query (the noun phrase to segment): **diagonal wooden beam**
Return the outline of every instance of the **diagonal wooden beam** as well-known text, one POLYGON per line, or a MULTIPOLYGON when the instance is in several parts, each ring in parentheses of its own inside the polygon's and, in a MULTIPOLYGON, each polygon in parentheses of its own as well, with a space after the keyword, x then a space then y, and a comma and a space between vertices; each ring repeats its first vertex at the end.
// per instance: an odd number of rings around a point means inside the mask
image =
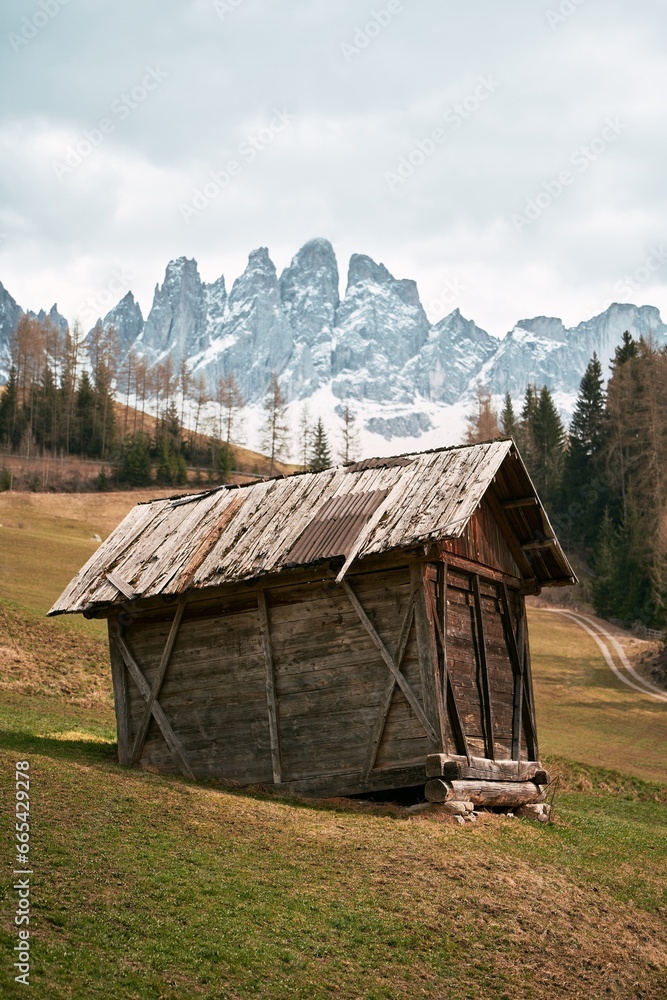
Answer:
MULTIPOLYGON (((452 724, 456 746, 458 751, 463 753, 466 757, 469 765, 472 765, 472 758, 462 724, 453 686, 450 676, 445 664, 446 678, 446 704, 452 724)), ((437 614, 433 614, 436 625, 436 631, 446 657, 445 633, 437 614)))
POLYGON ((439 740, 434 728, 425 713, 414 691, 404 676, 397 668, 391 655, 376 630, 347 580, 343 579, 341 583, 357 614, 390 671, 431 740, 437 744, 439 740))
POLYGON ((261 587, 258 591, 258 603, 260 619, 260 628, 265 660, 267 704, 273 778, 275 784, 280 784, 282 780, 282 771, 277 701, 276 693, 274 661, 270 635, 268 609, 265 591, 261 587))
MULTIPOLYGON (((378 712, 369 743, 362 773, 362 780, 366 782, 374 766, 390 708, 396 683, 393 673, 388 681, 382 696, 378 712)), ((400 671, 407 647, 408 641, 414 618, 414 594, 411 593, 408 607, 403 622, 394 658, 395 667, 400 671)))
POLYGON ((153 706, 158 699, 175 644, 187 602, 183 597, 179 600, 155 677, 144 709, 144 713, 137 731, 131 757, 131 766, 137 766, 146 738, 152 715, 153 706))
MULTIPOLYGON (((184 776, 194 780, 194 775, 190 767, 181 743, 174 733, 170 723, 159 703, 155 701, 152 707, 152 713, 179 768, 184 776)), ((151 688, 128 647, 116 623, 110 626, 110 634, 120 653, 131 676, 140 692, 147 701, 150 696, 151 688)))
POLYGON ((478 639, 479 664, 482 677, 482 696, 486 731, 487 755, 490 759, 495 759, 494 735, 493 730, 493 713, 491 699, 490 683, 486 650, 486 645, 480 589, 479 574, 471 574, 478 639))

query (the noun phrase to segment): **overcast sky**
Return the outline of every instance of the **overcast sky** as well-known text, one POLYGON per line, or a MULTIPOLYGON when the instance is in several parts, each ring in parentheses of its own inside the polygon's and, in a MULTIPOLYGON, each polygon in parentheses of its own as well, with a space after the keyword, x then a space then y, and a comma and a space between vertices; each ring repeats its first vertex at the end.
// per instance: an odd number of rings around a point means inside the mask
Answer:
POLYGON ((434 321, 455 308, 499 336, 521 317, 556 314, 572 324, 601 311, 613 300, 656 304, 667 314, 667 240, 665 171, 667 80, 667 10, 658 0, 376 0, 71 0, 13 0, 0 8, 1 82, 0 280, 22 306, 35 309, 56 302, 69 319, 133 290, 146 313, 169 258, 195 256, 205 281, 225 274, 228 288, 244 267, 251 248, 267 246, 279 271, 308 238, 324 235, 334 243, 344 286, 350 253, 366 252, 399 277, 416 278, 426 310, 434 321))

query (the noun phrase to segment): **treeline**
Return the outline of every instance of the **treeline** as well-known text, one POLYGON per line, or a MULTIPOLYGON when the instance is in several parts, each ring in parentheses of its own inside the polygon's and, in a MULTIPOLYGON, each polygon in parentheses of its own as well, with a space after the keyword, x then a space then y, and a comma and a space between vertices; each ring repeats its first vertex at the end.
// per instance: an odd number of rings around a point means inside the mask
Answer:
MULTIPOLYGON (((109 463, 99 482, 101 489, 113 484, 132 486, 186 484, 189 467, 195 469, 195 481, 226 482, 236 463, 234 444, 242 444, 245 399, 232 373, 221 376, 210 393, 202 372, 193 377, 185 360, 176 367, 171 355, 152 365, 133 351, 123 354, 115 328, 98 323, 84 340, 78 323, 64 332, 47 321, 24 315, 11 340, 11 366, 8 382, 0 396, 0 448, 27 458, 42 455, 76 456, 109 463)), ((340 409, 341 430, 335 460, 321 419, 312 420, 307 404, 303 404, 297 428, 288 426, 287 401, 275 372, 271 375, 257 445, 268 457, 268 475, 295 450, 304 469, 324 469, 336 460, 350 461, 359 456, 355 416, 347 402, 340 409)))
POLYGON ((84 341, 78 323, 64 333, 49 322, 23 315, 10 342, 11 364, 8 381, 0 398, 0 447, 27 457, 46 454, 97 459, 109 464, 109 471, 102 474, 102 488, 111 480, 131 486, 142 486, 154 482, 167 485, 186 483, 188 464, 203 470, 209 481, 226 481, 234 462, 231 440, 244 401, 232 376, 220 378, 215 396, 208 395, 203 377, 193 378, 185 363, 177 371, 170 357, 152 366, 131 351, 123 357, 115 328, 98 324, 84 341), (216 417, 202 427, 203 410, 210 401, 217 402, 216 417), (185 430, 186 411, 193 425, 185 430))
POLYGON ((566 550, 579 556, 591 572, 590 596, 598 614, 659 628, 667 623, 667 350, 642 339, 636 341, 627 331, 615 353, 606 389, 600 360, 594 354, 582 379, 571 423, 567 432, 548 388, 527 387, 520 413, 516 414, 509 393, 500 416, 495 415, 489 394, 480 393, 476 412, 470 416, 467 437, 470 441, 513 436, 566 550))

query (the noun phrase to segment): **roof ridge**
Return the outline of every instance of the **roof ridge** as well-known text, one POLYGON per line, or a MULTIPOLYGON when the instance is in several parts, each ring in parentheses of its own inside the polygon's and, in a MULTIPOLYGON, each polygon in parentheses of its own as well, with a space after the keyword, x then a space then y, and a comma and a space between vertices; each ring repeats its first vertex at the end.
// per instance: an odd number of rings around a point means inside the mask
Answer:
POLYGON ((225 490, 246 489, 264 483, 285 479, 290 479, 300 476, 317 476, 337 470, 343 470, 351 474, 360 474, 364 469, 351 470, 350 466, 358 465, 368 462, 389 462, 404 458, 414 459, 421 456, 465 449, 472 449, 493 444, 510 443, 515 446, 514 440, 510 437, 484 440, 486 441, 438 447, 415 452, 405 452, 398 454, 383 456, 370 456, 355 462, 341 463, 319 470, 302 469, 286 475, 280 474, 245 483, 223 484, 203 491, 199 490, 193 493, 186 492, 167 497, 158 497, 138 502, 137 506, 151 504, 165 501, 172 502, 189 498, 193 501, 207 497, 217 492, 221 492, 225 490))

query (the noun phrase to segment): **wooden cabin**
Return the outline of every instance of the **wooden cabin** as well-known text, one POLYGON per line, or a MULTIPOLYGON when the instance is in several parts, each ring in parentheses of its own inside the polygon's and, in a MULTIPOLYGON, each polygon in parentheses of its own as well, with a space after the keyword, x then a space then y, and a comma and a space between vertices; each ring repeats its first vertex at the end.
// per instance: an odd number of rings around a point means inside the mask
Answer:
POLYGON ((48 614, 79 613, 108 620, 120 763, 205 779, 221 779, 241 785, 274 784, 298 793, 329 796, 426 785, 427 796, 440 802, 452 797, 503 805, 536 800, 547 778, 539 760, 524 598, 544 587, 571 584, 576 580, 512 440, 495 442, 381 459, 137 505, 75 577, 48 614))

